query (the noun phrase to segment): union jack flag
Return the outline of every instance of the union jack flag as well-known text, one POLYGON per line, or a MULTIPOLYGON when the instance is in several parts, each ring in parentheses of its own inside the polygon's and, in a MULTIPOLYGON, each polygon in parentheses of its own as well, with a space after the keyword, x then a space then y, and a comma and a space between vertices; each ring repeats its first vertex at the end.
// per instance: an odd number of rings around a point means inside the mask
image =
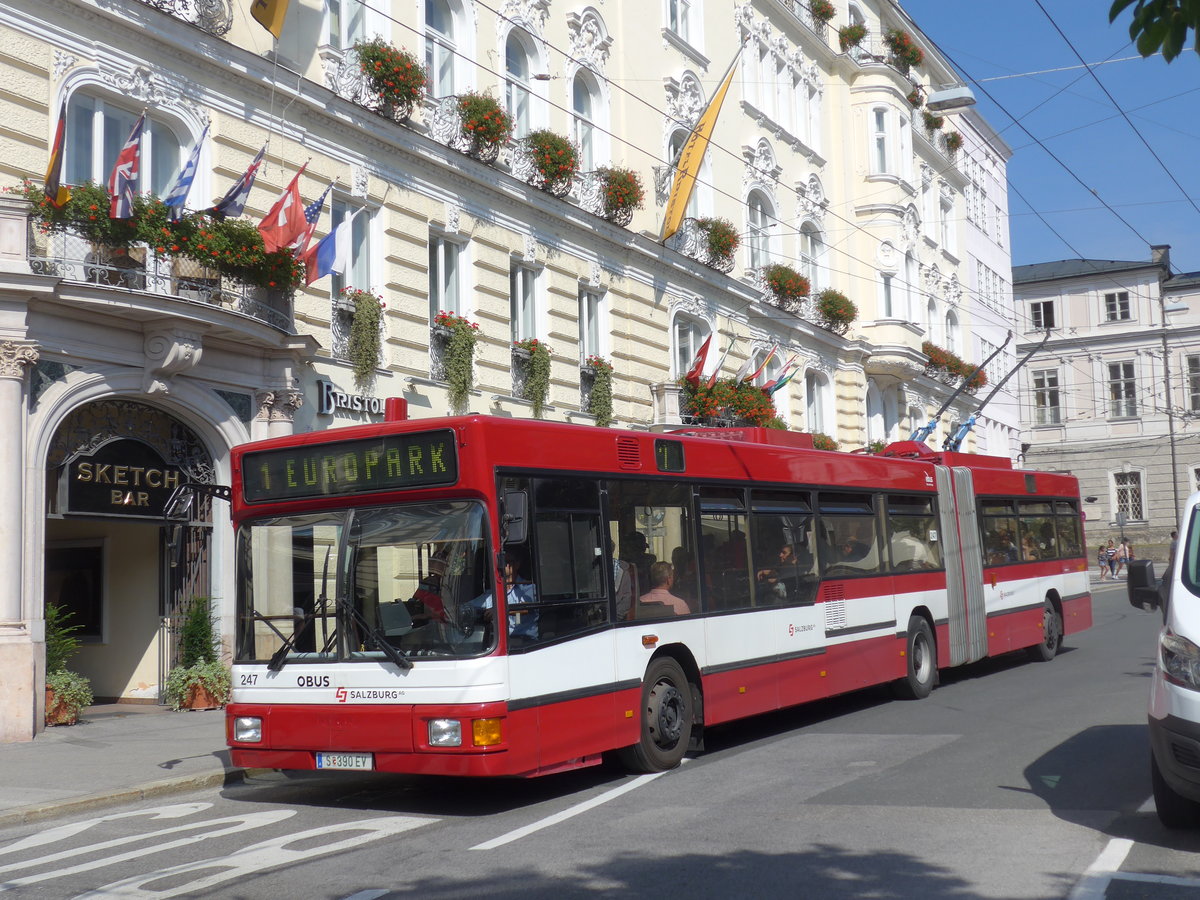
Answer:
POLYGON ((108 190, 111 196, 110 219, 127 219, 133 216, 133 201, 139 173, 141 139, 145 118, 144 112, 136 121, 126 142, 118 155, 108 183, 108 190))

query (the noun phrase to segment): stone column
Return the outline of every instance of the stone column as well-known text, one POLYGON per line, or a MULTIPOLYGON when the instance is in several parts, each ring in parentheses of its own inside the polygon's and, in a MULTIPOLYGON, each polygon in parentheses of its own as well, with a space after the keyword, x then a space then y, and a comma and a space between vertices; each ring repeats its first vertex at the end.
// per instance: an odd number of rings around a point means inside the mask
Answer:
POLYGON ((304 399, 302 392, 289 388, 259 391, 255 397, 259 410, 252 427, 252 438, 256 440, 290 435, 294 433, 294 412, 303 405, 304 399))
POLYGON ((26 368, 37 362, 38 352, 33 345, 9 340, 0 342, 0 457, 5 463, 5 477, 0 478, 0 681, 5 687, 0 693, 0 742, 31 740, 44 726, 44 621, 39 610, 27 609, 23 575, 24 563, 27 557, 24 524, 24 495, 26 476, 24 456, 26 368))

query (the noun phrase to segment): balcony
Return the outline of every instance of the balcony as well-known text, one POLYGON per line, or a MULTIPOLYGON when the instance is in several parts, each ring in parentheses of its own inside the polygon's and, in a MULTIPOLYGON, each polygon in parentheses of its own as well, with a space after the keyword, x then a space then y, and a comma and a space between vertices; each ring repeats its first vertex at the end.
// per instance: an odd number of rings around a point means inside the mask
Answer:
POLYGON ((214 36, 221 37, 230 31, 232 23, 232 0, 140 0, 143 4, 157 9, 185 22, 189 23, 214 36))
POLYGON ((901 382, 907 382, 921 375, 925 370, 927 358, 921 349, 924 331, 918 324, 894 319, 882 319, 858 324, 863 340, 874 347, 865 364, 865 371, 869 376, 891 378, 901 382))

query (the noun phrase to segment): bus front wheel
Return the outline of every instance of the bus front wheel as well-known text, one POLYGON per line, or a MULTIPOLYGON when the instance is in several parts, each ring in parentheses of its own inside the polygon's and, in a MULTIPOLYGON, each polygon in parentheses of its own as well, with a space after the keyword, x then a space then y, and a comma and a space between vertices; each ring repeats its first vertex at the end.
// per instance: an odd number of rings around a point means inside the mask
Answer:
POLYGON ((693 714, 690 685, 680 664, 670 657, 661 657, 651 662, 643 681, 641 711, 641 735, 638 743, 621 751, 620 758, 627 767, 636 771, 651 772, 665 771, 679 765, 688 747, 693 724, 693 714))
POLYGON ((1048 597, 1043 604, 1043 637, 1042 641, 1028 649, 1029 656, 1035 661, 1048 662, 1054 659, 1061 645, 1063 636, 1063 628, 1062 619, 1052 601, 1048 597))
POLYGON ((925 617, 914 615, 909 618, 906 645, 906 675, 894 683, 894 693, 902 699, 923 699, 931 693, 937 677, 936 646, 931 628, 925 617))

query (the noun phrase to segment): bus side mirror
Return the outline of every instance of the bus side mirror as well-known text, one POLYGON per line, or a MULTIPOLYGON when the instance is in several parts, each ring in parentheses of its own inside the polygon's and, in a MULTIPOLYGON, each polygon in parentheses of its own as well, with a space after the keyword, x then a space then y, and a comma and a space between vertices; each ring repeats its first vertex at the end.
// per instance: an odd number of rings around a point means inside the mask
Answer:
POLYGON ((527 540, 528 532, 528 494, 523 491, 513 491, 505 493, 503 501, 504 505, 504 511, 501 521, 501 539, 503 544, 514 544, 523 543, 527 540))
POLYGON ((1161 603, 1158 586, 1155 579, 1153 560, 1134 559, 1127 564, 1127 592, 1129 601, 1132 606, 1143 610, 1150 611, 1158 608, 1161 603))

